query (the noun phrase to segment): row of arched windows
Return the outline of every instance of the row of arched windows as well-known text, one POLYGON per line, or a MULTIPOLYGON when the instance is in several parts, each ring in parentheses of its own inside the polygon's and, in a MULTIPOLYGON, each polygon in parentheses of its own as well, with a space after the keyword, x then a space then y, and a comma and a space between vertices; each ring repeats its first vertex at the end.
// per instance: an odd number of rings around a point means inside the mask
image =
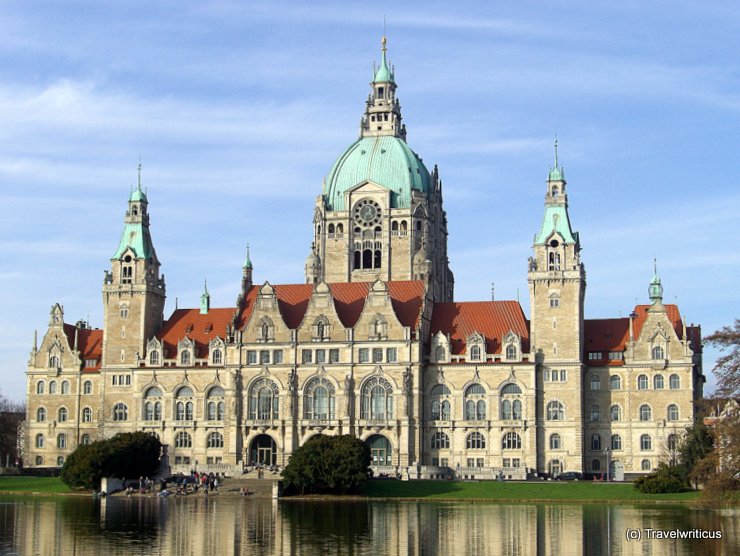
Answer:
MULTIPOLYGON (((59 389, 61 394, 70 394, 70 384, 68 380, 63 380, 60 385, 59 389)), ((36 385, 36 394, 44 394, 46 389, 46 384, 44 380, 39 380, 36 385)), ((53 380, 48 383, 48 394, 57 394, 57 382, 53 380)), ((84 392, 87 393, 92 393, 92 384, 89 380, 84 383, 87 386, 89 383, 90 392, 84 392)))
MULTIPOLYGON (((501 445, 502 450, 519 450, 523 447, 520 435, 514 432, 507 432, 502 436, 501 445)), ((449 449, 450 445, 449 437, 445 432, 438 431, 433 434, 430 440, 431 449, 436 450, 449 449)), ((486 440, 484 435, 479 432, 474 432, 467 435, 466 440, 466 449, 486 449, 486 440)))
MULTIPOLYGON (((473 383, 466 388, 463 395, 464 407, 464 419, 472 421, 486 419, 486 390, 480 383, 473 383)), ((519 420, 523 419, 522 401, 515 398, 523 392, 516 384, 507 384, 501 389, 500 418, 506 420, 519 420)), ((436 384, 430 392, 430 406, 431 412, 430 416, 432 420, 451 420, 451 392, 445 384, 436 384)))
MULTIPOLYGON (((679 408, 677 404, 669 404, 666 409, 666 421, 678 421, 680 417, 679 408)), ((652 420, 652 409, 649 404, 644 404, 639 407, 638 413, 640 421, 648 421, 652 420)), ((610 407, 609 416, 610 421, 622 421, 622 411, 620 406, 615 404, 610 407)), ((590 421, 597 422, 601 420, 601 413, 600 406, 596 405, 592 405, 590 409, 590 421)))
MULTIPOLYGON (((642 374, 637 377, 637 390, 648 390, 650 381, 647 375, 642 374)), ((668 381, 669 389, 676 390, 681 388, 681 383, 679 375, 675 374, 670 374, 668 381)), ((653 389, 660 390, 665 388, 665 377, 661 374, 655 374, 653 377, 653 389)), ((610 378, 610 390, 621 390, 622 386, 621 377, 618 375, 612 375, 610 378)), ((599 389, 600 385, 600 380, 598 376, 591 377, 591 390, 599 389)))

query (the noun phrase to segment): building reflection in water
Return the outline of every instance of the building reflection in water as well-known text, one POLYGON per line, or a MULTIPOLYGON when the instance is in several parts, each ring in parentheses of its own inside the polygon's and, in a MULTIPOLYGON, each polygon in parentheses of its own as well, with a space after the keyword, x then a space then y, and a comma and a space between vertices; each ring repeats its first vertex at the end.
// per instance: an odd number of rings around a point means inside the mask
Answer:
POLYGON ((697 510, 681 506, 638 506, 501 504, 465 503, 275 501, 213 496, 209 498, 117 498, 99 501, 76 497, 0 499, 0 552, 34 555, 139 554, 187 555, 258 554, 307 554, 324 553, 413 555, 445 553, 526 555, 531 554, 597 555, 602 554, 740 554, 740 511, 697 510), (722 530, 723 540, 627 540, 626 530, 649 528, 661 530, 722 530))

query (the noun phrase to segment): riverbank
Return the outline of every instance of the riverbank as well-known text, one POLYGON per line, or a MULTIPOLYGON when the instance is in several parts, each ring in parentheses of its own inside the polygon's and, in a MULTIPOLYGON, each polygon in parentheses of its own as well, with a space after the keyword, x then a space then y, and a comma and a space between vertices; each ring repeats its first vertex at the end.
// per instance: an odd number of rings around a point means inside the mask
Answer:
POLYGON ((0 477, 0 493, 5 494, 32 494, 36 495, 55 494, 76 494, 77 492, 72 490, 57 477, 16 476, 9 476, 5 475, 0 477))

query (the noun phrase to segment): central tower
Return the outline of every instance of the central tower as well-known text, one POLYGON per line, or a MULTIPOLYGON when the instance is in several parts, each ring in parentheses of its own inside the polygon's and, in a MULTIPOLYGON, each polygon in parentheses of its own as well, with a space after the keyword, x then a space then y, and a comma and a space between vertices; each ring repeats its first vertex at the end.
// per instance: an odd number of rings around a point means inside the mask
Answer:
POLYGON ((406 144, 406 127, 402 123, 401 107, 397 97, 394 70, 387 60, 386 37, 382 38, 381 64, 375 68, 371 89, 360 124, 360 136, 336 161, 324 181, 322 194, 317 198, 313 221, 314 237, 309 257, 306 262, 306 279, 307 283, 328 282, 368 282, 379 278, 383 280, 421 280, 426 281, 434 301, 451 301, 453 296, 454 278, 448 264, 446 215, 442 206, 442 188, 436 165, 431 174, 420 157, 406 144))

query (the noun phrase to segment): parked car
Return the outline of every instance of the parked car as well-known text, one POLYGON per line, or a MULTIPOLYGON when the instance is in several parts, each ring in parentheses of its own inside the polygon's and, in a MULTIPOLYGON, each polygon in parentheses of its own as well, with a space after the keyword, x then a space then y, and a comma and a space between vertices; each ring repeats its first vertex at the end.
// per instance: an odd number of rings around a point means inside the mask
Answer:
POLYGON ((584 478, 583 477, 582 473, 578 472, 563 472, 558 478, 559 480, 574 481, 581 480, 584 478))

